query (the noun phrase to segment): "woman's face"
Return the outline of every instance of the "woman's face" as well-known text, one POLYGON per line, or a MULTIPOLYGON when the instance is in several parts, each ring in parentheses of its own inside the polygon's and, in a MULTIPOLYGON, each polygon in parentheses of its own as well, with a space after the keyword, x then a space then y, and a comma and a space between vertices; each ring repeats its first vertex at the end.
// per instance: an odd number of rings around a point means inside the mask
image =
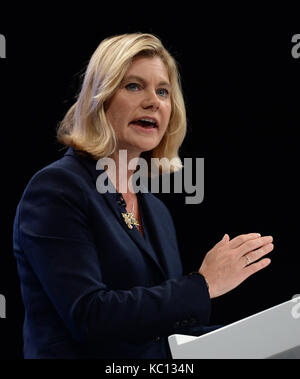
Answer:
POLYGON ((116 134, 118 143, 118 149, 126 149, 128 155, 140 155, 141 152, 151 150, 157 146, 160 142, 167 129, 171 113, 171 87, 166 66, 158 56, 150 57, 140 56, 134 58, 119 88, 109 102, 106 112, 107 119, 111 124, 116 134))

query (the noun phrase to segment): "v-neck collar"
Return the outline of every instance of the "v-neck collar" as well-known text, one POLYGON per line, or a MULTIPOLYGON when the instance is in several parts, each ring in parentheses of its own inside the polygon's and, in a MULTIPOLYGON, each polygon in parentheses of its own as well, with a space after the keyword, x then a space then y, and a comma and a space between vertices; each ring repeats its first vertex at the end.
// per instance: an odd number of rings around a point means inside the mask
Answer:
MULTIPOLYGON (((103 197, 128 235, 133 240, 143 253, 148 254, 155 262, 164 277, 166 278, 167 274, 161 264, 151 245, 148 232, 147 221, 144 214, 144 211, 148 212, 150 207, 148 196, 152 194, 142 192, 144 193, 137 193, 139 203, 139 207, 141 210, 141 217, 144 229, 145 239, 134 225, 132 229, 128 228, 122 216, 122 211, 126 212, 126 209, 124 205, 120 204, 120 193, 118 193, 109 178, 107 176, 107 183, 117 192, 106 192, 101 194, 97 191, 98 195, 103 197)), ((86 155, 74 150, 71 146, 65 154, 65 156, 71 156, 78 160, 88 171, 92 178, 95 185, 98 178, 105 170, 96 168, 97 161, 90 156, 86 155)), ((151 233, 153 228, 151 224, 151 233)), ((155 223, 154 218, 153 223, 155 223)))

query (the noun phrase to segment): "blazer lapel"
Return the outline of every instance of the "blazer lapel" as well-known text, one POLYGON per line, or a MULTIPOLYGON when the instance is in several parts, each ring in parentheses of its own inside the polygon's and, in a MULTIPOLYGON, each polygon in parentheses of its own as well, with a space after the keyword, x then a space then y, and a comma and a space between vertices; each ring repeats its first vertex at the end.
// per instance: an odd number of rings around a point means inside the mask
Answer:
MULTIPOLYGON (((117 203, 120 201, 119 194, 116 192, 113 193, 109 192, 101 193, 97 190, 99 196, 103 196, 105 200, 116 217, 129 236, 133 240, 143 253, 145 253, 153 259, 156 264, 162 275, 166 278, 166 274, 163 269, 156 255, 151 248, 134 225, 132 229, 129 229, 122 216, 122 211, 126 212, 126 208, 117 203)), ((97 178, 105 171, 102 169, 96 169, 97 161, 90 157, 79 154, 74 149, 70 147, 65 155, 70 155, 76 158, 85 166, 92 177, 96 188, 96 184, 97 178)), ((111 188, 115 188, 107 176, 107 184, 111 188)))
MULTIPOLYGON (((125 206, 118 205, 119 198, 117 193, 107 193, 102 194, 104 197, 111 209, 115 214, 121 224, 123 228, 129 236, 136 244, 142 252, 150 256, 155 262, 164 277, 166 277, 166 274, 162 268, 157 256, 149 245, 146 241, 142 236, 135 226, 131 229, 126 224, 121 213, 126 211, 125 206)), ((143 224, 144 228, 147 227, 143 224)))
POLYGON ((151 193, 147 193, 142 195, 145 209, 146 218, 151 226, 151 234, 151 238, 158 255, 159 253, 165 268, 167 277, 172 278, 178 276, 178 267, 181 267, 181 263, 178 259, 177 252, 173 255, 166 255, 165 252, 168 251, 173 251, 174 247, 165 246, 166 239, 164 235, 164 231, 158 226, 162 225, 163 219, 162 221, 161 215, 156 212, 153 206, 153 202, 152 197, 155 196, 151 193))

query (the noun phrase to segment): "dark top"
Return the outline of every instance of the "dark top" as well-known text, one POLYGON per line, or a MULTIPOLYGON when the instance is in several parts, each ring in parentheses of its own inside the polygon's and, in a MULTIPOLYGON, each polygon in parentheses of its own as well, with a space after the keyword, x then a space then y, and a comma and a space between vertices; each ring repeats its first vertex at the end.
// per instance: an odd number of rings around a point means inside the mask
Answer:
POLYGON ((201 275, 183 275, 174 225, 167 207, 151 193, 138 193, 145 240, 135 226, 129 230, 120 213, 125 210, 118 193, 99 193, 96 188, 96 180, 102 171, 96 169, 96 161, 69 148, 62 158, 37 172, 28 183, 17 208, 14 226, 14 253, 16 258, 25 310, 24 331, 24 358, 171 358, 167 337, 172 334, 182 334, 199 335, 208 329, 202 326, 208 324, 210 312, 210 299, 204 279, 201 275))

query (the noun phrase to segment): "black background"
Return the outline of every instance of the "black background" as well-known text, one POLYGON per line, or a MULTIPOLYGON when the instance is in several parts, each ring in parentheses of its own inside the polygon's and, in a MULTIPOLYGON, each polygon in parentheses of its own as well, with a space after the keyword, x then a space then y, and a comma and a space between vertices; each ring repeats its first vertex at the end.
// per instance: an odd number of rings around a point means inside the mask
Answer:
POLYGON ((249 278, 233 291, 212 301, 212 323, 223 324, 232 322, 285 301, 300 292, 299 277, 299 184, 298 135, 300 112, 300 59, 294 59, 291 54, 293 35, 300 33, 300 24, 295 6, 262 8, 233 7, 213 5, 209 10, 203 7, 183 9, 183 4, 170 4, 162 11, 163 4, 152 3, 104 6, 86 3, 79 6, 78 11, 62 13, 62 9, 48 5, 2 10, 0 17, 0 33, 5 35, 7 43, 7 59, 0 59, 1 139, 2 238, 0 262, 0 293, 6 297, 6 319, 0 319, 0 358, 18 359, 22 357, 22 324, 24 315, 18 278, 12 248, 12 225, 17 204, 28 181, 36 171, 62 156, 64 152, 55 140, 55 129, 77 95, 82 75, 92 54, 102 39, 115 34, 140 31, 153 33, 160 38, 179 64, 188 118, 188 133, 180 152, 180 157, 203 157, 205 161, 205 188, 204 201, 197 205, 185 205, 185 195, 160 195, 172 214, 176 227, 185 272, 198 269, 207 251, 227 233, 232 238, 240 234, 254 232, 273 236, 275 249, 269 256, 272 260, 271 265, 249 278))

